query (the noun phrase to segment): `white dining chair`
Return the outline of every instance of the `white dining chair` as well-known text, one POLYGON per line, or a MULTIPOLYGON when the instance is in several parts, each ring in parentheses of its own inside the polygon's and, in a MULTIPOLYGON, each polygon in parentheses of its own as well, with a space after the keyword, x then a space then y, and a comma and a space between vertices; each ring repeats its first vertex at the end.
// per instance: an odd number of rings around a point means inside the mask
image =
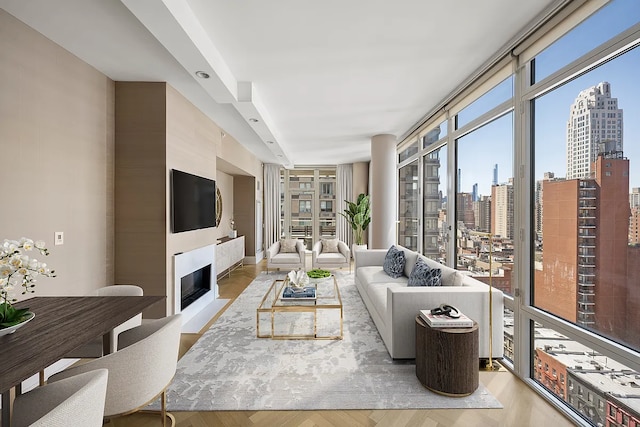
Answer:
POLYGON ((17 427, 29 426, 38 427, 68 427, 72 426, 95 427, 102 426, 108 378, 108 369, 97 369, 66 378, 66 379, 39 387, 16 397, 13 405, 12 426, 17 427))
MULTIPOLYGON (((98 337, 65 355, 66 358, 96 358, 104 355, 103 348, 103 342, 102 337, 98 337)), ((92 296, 143 296, 143 289, 135 285, 113 285, 100 288, 93 292, 92 296)), ((142 324, 142 315, 141 313, 123 323, 109 332, 110 336, 111 346, 109 353, 113 353, 118 349, 117 345, 118 335, 122 332, 142 324)))
POLYGON ((166 389, 172 380, 176 370, 182 324, 181 313, 160 319, 149 321, 120 334, 118 351, 67 369, 50 377, 49 382, 55 382, 67 377, 99 368, 107 368, 109 373, 104 415, 105 419, 129 414, 140 410, 161 396, 161 411, 164 426, 167 416, 171 421, 172 426, 175 421, 172 415, 166 412, 166 389))

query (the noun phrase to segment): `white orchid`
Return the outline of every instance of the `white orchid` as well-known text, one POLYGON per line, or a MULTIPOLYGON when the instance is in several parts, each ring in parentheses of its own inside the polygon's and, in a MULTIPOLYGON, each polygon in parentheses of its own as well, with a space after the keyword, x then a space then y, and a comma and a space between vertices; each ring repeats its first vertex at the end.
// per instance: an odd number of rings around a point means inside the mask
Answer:
POLYGON ((288 273, 288 277, 291 284, 295 287, 301 288, 309 284, 309 278, 305 271, 301 270, 293 270, 288 273))
POLYGON ((46 263, 41 263, 36 258, 31 258, 27 255, 22 254, 21 250, 27 251, 36 250, 46 256, 48 252, 43 241, 36 241, 23 237, 18 241, 5 239, 0 249, 0 275, 3 285, 1 299, 5 303, 9 302, 7 284, 22 286, 23 289, 22 294, 33 293, 34 284, 37 276, 55 277, 55 272, 49 269, 46 263))
POLYGON ((45 256, 49 254, 43 241, 35 241, 23 237, 20 241, 10 240, 5 240, 0 248, 0 329, 12 326, 23 321, 28 309, 18 309, 12 306, 12 302, 16 299, 9 297, 14 287, 23 287, 22 294, 33 293, 37 276, 55 277, 54 271, 49 269, 46 264, 22 254, 21 250, 28 251, 35 249, 45 256))

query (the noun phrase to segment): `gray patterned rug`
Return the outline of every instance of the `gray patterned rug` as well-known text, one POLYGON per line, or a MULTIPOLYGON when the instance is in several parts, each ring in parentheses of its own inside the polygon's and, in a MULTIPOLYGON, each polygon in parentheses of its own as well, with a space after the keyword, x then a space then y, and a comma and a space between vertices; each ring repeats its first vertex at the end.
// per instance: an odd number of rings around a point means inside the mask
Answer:
MULTIPOLYGON (((273 280, 284 275, 261 273, 179 361, 176 375, 167 393, 168 410, 176 411, 372 409, 503 408, 500 403, 482 384, 471 396, 458 398, 445 397, 428 391, 418 381, 415 374, 415 364, 411 361, 392 361, 354 285, 353 274, 341 273, 336 273, 344 306, 344 340, 274 340, 267 338, 256 338, 256 309, 273 280)), ((311 327, 310 315, 295 312, 293 319, 279 318, 278 327, 297 333, 311 327)), ((327 313, 317 324, 330 334, 337 327, 339 318, 327 313)))

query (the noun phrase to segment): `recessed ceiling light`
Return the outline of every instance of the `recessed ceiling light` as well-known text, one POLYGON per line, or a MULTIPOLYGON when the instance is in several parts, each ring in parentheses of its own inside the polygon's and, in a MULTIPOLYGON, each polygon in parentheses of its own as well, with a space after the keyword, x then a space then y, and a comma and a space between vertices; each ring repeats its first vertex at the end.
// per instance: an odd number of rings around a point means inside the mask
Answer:
POLYGON ((283 156, 284 155, 278 154, 277 157, 282 158, 283 156))
POLYGON ((203 71, 197 71, 196 70, 195 75, 200 78, 206 79, 210 78, 210 75, 207 73, 203 71))
POLYGON ((271 141, 269 140, 265 142, 268 144, 274 144, 274 141, 271 141))
POLYGON ((249 118, 249 121, 253 123, 257 123, 259 120, 255 118, 249 118))

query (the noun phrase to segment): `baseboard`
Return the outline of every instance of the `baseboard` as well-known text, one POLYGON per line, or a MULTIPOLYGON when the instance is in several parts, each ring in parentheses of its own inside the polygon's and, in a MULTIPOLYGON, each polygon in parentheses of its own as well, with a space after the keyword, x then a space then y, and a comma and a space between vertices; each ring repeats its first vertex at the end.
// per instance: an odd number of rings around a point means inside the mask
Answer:
POLYGON ((225 307, 230 300, 217 298, 196 314, 182 326, 182 333, 199 333, 204 326, 221 310, 225 307))

